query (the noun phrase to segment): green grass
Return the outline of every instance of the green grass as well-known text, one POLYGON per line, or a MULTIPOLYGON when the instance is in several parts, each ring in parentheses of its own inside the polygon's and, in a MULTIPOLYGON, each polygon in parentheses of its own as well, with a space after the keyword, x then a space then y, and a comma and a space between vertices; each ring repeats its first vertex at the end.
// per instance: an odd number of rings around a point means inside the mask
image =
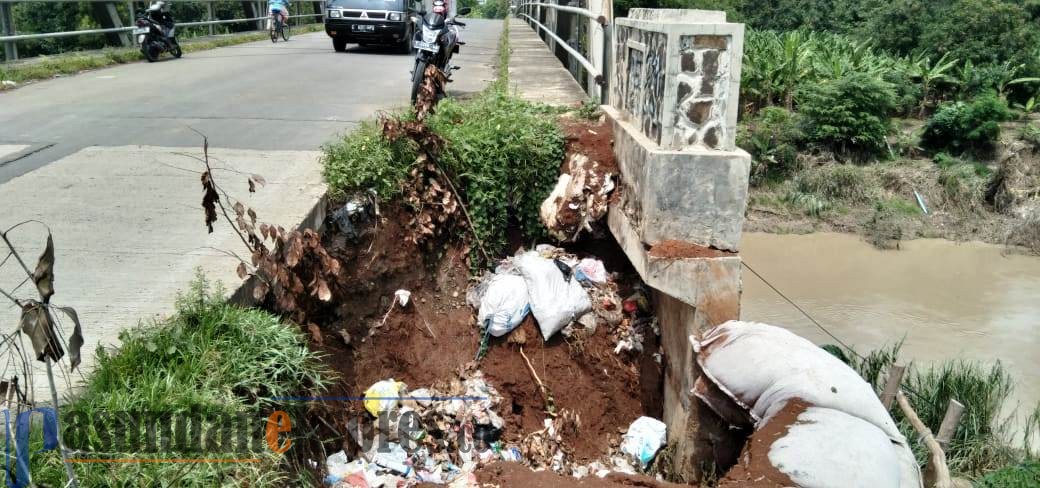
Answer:
POLYGON ((882 198, 875 202, 875 207, 891 213, 894 215, 911 217, 919 215, 923 213, 917 203, 909 199, 898 196, 891 196, 882 198))
MULTIPOLYGON (((189 292, 178 297, 175 315, 160 322, 127 330, 120 333, 121 349, 111 353, 98 346, 96 367, 87 377, 84 391, 62 407, 62 419, 91 426, 104 425, 105 415, 124 412, 156 412, 163 418, 194 412, 193 419, 202 418, 207 431, 227 416, 243 415, 259 426, 276 406, 268 397, 300 395, 325 389, 324 370, 316 354, 310 351, 297 326, 283 323, 268 312, 225 304, 221 290, 212 288, 200 275, 189 292)), ((81 486, 229 486, 278 487, 291 482, 283 460, 266 449, 259 456, 234 452, 206 452, 195 446, 142 455, 146 457, 261 457, 262 463, 198 464, 189 466, 167 463, 127 464, 74 464, 81 486)), ((34 480, 48 486, 62 486, 65 474, 57 452, 51 451, 32 457, 34 480)), ((104 430, 93 427, 86 429, 63 429, 67 446, 93 453, 104 448, 104 430)), ((114 457, 142 457, 134 452, 109 452, 114 457)))
MULTIPOLYGON (((1018 434, 1013 432, 1012 413, 1006 407, 1015 390, 1014 380, 1000 361, 989 364, 971 361, 951 360, 926 368, 917 368, 911 363, 904 374, 903 389, 915 411, 933 433, 937 433, 950 399, 956 399, 966 407, 947 453, 948 464, 953 474, 980 480, 981 486, 990 487, 1037 486, 1033 484, 999 484, 1037 475, 1037 453, 1029 441, 1040 429, 1040 405, 1036 406, 1018 434)), ((897 362, 903 342, 899 343, 868 352, 863 357, 831 345, 824 348, 846 362, 880 393, 883 388, 889 366, 897 362)), ((902 431, 910 440, 919 437, 896 407, 892 412, 902 431)), ((913 442, 912 446, 922 467, 927 457, 926 450, 920 442, 913 442)))
MULTIPOLYGON (((48 79, 58 75, 67 75, 100 68, 145 60, 138 48, 107 48, 98 52, 65 54, 54 56, 41 56, 40 58, 12 64, 0 64, 0 80, 14 81, 19 84, 36 80, 48 79)), ((269 39, 269 35, 265 32, 232 35, 216 38, 211 38, 182 42, 182 49, 185 54, 222 47, 269 39)), ((293 34, 299 34, 318 31, 324 28, 319 24, 309 24, 294 27, 293 34)), ((0 91, 12 88, 0 83, 0 91)))
POLYGON ((829 164, 800 172, 795 178, 795 184, 799 192, 813 194, 828 200, 839 200, 854 203, 862 203, 871 201, 878 187, 877 181, 863 168, 852 164, 829 164))

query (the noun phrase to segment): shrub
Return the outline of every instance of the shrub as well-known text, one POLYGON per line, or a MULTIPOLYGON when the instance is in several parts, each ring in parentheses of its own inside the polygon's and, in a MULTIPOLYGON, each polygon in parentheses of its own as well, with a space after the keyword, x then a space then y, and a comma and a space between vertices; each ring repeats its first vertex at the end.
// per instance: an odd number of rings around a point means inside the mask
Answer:
POLYGON ((922 136, 922 145, 934 149, 948 149, 959 153, 969 150, 990 150, 1000 134, 1000 122, 1010 119, 1011 113, 1005 102, 994 94, 990 93, 969 102, 952 102, 941 105, 925 126, 922 136))
POLYGON ((744 123, 739 130, 737 144, 751 154, 753 163, 752 176, 756 182, 768 176, 782 176, 797 170, 798 147, 803 142, 805 135, 800 126, 800 119, 796 113, 790 112, 780 107, 767 107, 755 118, 744 123))
POLYGON ((403 141, 388 141, 384 139, 378 125, 372 121, 366 121, 338 142, 326 144, 322 147, 321 161, 323 168, 323 176, 333 197, 341 196, 347 192, 372 188, 376 190, 381 199, 391 199, 399 194, 403 183, 416 157, 415 149, 403 141))
POLYGON ((1023 140, 1032 144, 1034 150, 1040 149, 1040 127, 1036 124, 1030 124, 1022 129, 1020 136, 1023 140))
POLYGON ((810 139, 840 152, 855 152, 870 155, 880 154, 886 145, 886 139, 890 126, 890 114, 896 106, 895 94, 891 85, 870 74, 860 73, 850 73, 838 79, 809 85, 798 92, 799 112, 806 117, 806 132, 810 139))
POLYGON ((827 199, 851 202, 868 202, 873 200, 873 189, 877 186, 863 168, 850 164, 831 164, 807 170, 798 174, 795 179, 795 185, 798 191, 817 195, 827 199))
POLYGON ((455 183, 460 186, 477 234, 492 254, 504 249, 506 242, 506 230, 511 221, 516 221, 526 236, 535 237, 545 234, 538 215, 539 206, 552 190, 564 155, 564 137, 554 118, 539 106, 508 95, 504 90, 491 89, 474 100, 462 102, 450 99, 441 102, 429 123, 433 131, 445 138, 448 143, 440 158, 442 162, 458 179, 455 183))

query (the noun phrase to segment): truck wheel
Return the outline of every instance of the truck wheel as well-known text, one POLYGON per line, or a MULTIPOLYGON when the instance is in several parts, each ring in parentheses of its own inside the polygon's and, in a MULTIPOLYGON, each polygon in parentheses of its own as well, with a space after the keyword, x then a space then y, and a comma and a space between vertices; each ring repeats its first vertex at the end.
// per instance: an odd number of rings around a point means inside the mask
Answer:
POLYGON ((347 43, 345 39, 337 38, 332 39, 334 50, 337 52, 345 52, 347 43))

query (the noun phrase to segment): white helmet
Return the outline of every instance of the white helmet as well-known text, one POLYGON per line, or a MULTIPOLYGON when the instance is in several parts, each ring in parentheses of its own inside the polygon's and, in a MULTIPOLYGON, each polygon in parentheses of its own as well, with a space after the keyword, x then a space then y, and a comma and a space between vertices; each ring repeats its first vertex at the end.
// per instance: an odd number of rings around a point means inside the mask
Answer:
POLYGON ((169 12, 170 7, 165 1, 159 0, 154 3, 149 7, 148 11, 156 11, 169 12))

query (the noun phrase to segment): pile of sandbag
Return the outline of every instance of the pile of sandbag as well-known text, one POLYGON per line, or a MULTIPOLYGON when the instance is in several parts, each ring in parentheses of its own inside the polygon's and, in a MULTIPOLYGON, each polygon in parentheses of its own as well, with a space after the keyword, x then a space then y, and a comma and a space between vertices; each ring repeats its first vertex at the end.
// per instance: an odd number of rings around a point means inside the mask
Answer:
POLYGON ((755 432, 736 465, 719 486, 742 486, 750 480, 770 480, 778 486, 828 487, 917 488, 922 487, 919 469, 907 442, 869 384, 846 364, 809 341, 781 328, 757 323, 731 321, 715 327, 693 344, 702 373, 695 385, 694 394, 724 419, 735 425, 750 424, 755 426, 755 432))

